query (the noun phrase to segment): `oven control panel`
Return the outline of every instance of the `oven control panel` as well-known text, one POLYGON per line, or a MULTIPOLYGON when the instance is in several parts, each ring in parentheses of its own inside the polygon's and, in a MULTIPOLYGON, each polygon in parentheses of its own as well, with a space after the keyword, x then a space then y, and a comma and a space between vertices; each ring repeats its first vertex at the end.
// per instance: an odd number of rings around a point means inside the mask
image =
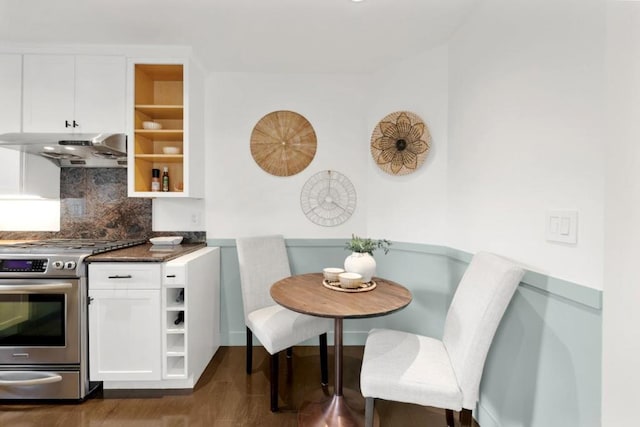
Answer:
POLYGON ((86 265, 82 262, 84 257, 80 256, 60 255, 35 255, 18 254, 14 255, 0 255, 0 278, 49 277, 84 277, 86 274, 86 265))
POLYGON ((0 259, 0 272, 11 273, 43 273, 46 271, 48 263, 48 259, 44 258, 30 259, 14 259, 6 258, 4 259, 0 259))

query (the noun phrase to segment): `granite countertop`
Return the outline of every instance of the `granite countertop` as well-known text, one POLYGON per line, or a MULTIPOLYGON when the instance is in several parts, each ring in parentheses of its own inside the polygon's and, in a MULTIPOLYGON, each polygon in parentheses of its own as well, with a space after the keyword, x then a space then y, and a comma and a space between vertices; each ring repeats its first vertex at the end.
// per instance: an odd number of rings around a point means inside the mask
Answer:
POLYGON ((87 257, 84 262, 164 262, 197 250, 206 247, 206 243, 185 243, 173 246, 169 245, 165 246, 155 245, 148 243, 98 254, 87 257))

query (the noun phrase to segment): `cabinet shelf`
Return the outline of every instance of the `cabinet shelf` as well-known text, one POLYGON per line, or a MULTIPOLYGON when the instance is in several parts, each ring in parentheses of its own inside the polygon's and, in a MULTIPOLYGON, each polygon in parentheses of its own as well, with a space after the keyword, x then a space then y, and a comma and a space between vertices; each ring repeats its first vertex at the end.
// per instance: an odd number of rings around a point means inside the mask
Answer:
POLYGON ((176 155, 156 154, 136 154, 135 157, 136 160, 141 160, 151 162, 155 162, 162 163, 160 162, 169 163, 182 163, 183 159, 183 154, 176 155))
POLYGON ((184 138, 184 131, 180 129, 163 129, 159 130, 141 129, 135 129, 135 134, 140 135, 153 140, 176 141, 182 141, 184 138))
POLYGON ((134 106, 135 110, 142 113, 146 115, 152 119, 169 119, 180 120, 183 118, 184 106, 182 105, 166 105, 144 104, 138 104, 134 106))
POLYGON ((167 355, 166 362, 166 378, 182 378, 186 377, 185 354, 181 355, 167 355))

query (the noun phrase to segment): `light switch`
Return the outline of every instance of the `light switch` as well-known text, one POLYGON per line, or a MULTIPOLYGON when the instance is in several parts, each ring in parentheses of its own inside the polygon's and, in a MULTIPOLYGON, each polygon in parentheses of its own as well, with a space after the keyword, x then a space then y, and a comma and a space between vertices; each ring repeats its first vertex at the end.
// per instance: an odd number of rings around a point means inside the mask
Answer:
POLYGON ((548 211, 546 221, 547 226, 546 233, 546 237, 547 241, 573 244, 577 244, 577 224, 578 214, 577 210, 561 210, 557 209, 548 211))

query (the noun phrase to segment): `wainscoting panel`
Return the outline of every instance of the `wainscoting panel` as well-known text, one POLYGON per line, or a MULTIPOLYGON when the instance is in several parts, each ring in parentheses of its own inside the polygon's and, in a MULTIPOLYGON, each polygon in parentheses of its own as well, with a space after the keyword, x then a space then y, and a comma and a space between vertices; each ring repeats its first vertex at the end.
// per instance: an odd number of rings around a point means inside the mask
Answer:
MULTIPOLYGON (((596 427, 600 425, 601 363, 602 334, 601 329, 602 292, 535 272, 527 271, 501 323, 488 356, 481 386, 480 401, 474 416, 482 427, 596 427)), ((363 345, 369 330, 374 327, 393 328, 441 338, 447 309, 459 281, 472 257, 469 253, 441 246, 394 242, 389 253, 376 252, 377 275, 397 282, 412 290, 413 301, 407 308, 386 316, 367 319, 349 319, 344 322, 344 345, 363 345)), ((222 262, 221 295, 221 326, 222 346, 244 346, 245 332, 235 240, 231 239, 208 239, 208 245, 221 247, 222 262)), ((287 239, 287 247, 293 274, 317 272, 328 266, 340 267, 349 253, 344 247, 346 239, 287 239)))

